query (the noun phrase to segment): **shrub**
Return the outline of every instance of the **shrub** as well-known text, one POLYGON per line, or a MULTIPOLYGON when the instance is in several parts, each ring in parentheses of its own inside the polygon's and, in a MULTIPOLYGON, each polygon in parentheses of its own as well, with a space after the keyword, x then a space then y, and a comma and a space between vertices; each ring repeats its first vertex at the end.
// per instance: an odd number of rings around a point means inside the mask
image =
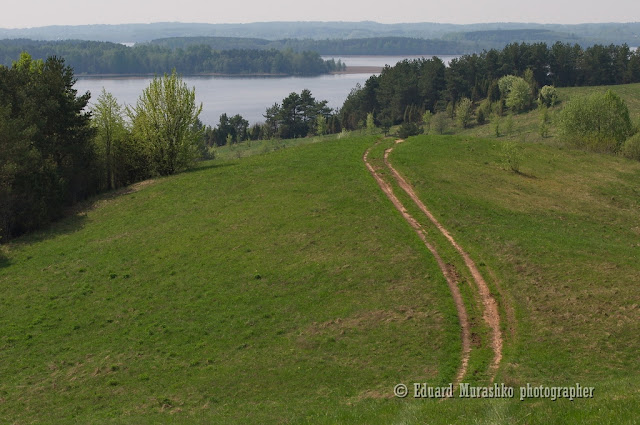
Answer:
POLYGON ((640 133, 636 133, 635 135, 627 139, 622 146, 621 151, 622 155, 627 158, 631 159, 640 160, 640 133))
POLYGON ((551 107, 558 103, 558 99, 556 87, 547 85, 541 88, 539 93, 538 102, 540 106, 551 107))
POLYGON ((508 168, 512 171, 516 173, 520 173, 520 167, 522 156, 522 149, 519 143, 513 141, 509 141, 502 144, 502 152, 503 160, 508 168))
POLYGON ((422 133, 422 129, 415 123, 411 122, 406 122, 401 125, 401 126, 398 132, 398 136, 403 139, 405 139, 411 136, 417 135, 422 133))
POLYGON ((624 141, 633 134, 633 129, 626 104, 621 98, 610 90, 603 94, 596 93, 585 98, 578 98, 570 100, 560 114, 560 131, 565 141, 574 146, 597 152, 607 152, 611 153, 619 151, 624 141))
POLYGON ((515 112, 523 112, 530 108, 532 100, 531 87, 529 83, 523 78, 512 75, 508 75, 501 78, 498 82, 501 94, 506 100, 506 105, 515 112))
POLYGON ((448 126, 448 118, 446 112, 438 112, 432 117, 431 124, 432 129, 439 134, 443 134, 447 130, 448 126))

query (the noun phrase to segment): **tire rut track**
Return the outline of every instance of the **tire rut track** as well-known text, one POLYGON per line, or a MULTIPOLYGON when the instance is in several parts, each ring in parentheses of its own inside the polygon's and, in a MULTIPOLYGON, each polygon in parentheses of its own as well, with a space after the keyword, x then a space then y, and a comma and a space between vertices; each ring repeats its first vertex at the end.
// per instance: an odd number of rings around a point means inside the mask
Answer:
MULTIPOLYGON (((490 375, 490 381, 493 382, 502 358, 503 340, 500 322, 500 316, 497 302, 491 294, 489 287, 483 277, 472 258, 462 248, 451 235, 448 231, 435 217, 418 197, 410 184, 393 168, 388 159, 389 154, 393 151, 394 146, 385 150, 384 157, 384 162, 386 166, 399 186, 403 189, 416 205, 438 229, 458 252, 472 276, 479 294, 481 303, 483 307, 483 319, 490 329, 492 338, 491 345, 494 355, 491 363, 489 367, 490 375)), ((404 141, 402 140, 396 140, 396 144, 404 141)), ((367 164, 371 172, 371 167, 367 164)))
MULTIPOLYGON (((471 326, 461 293, 457 285, 457 278, 450 265, 446 264, 433 245, 427 240, 426 231, 419 223, 406 209, 402 203, 394 193, 392 187, 385 181, 374 167, 368 162, 368 157, 371 147, 363 154, 363 160, 367 168, 376 181, 383 192, 414 230, 435 258, 447 282, 455 304, 461 328, 462 352, 461 357, 461 361, 454 384, 455 389, 461 381, 467 372, 471 348, 471 336, 470 332, 471 326)), ((386 150, 385 152, 385 163, 386 161, 386 150)))

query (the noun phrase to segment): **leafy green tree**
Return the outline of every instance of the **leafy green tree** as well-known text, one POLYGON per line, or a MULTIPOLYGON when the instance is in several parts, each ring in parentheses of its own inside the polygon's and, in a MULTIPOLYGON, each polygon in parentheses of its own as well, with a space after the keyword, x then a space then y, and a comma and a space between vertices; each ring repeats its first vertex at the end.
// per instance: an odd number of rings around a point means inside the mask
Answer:
POLYGON ((281 105, 277 103, 267 109, 264 115, 266 119, 266 123, 273 134, 283 138, 287 138, 304 137, 316 131, 317 119, 320 115, 327 119, 331 116, 331 108, 327 107, 327 100, 317 101, 308 89, 304 89, 300 94, 293 92, 283 100, 281 105))
POLYGON ((123 160, 118 154, 124 150, 120 147, 128 136, 121 107, 114 96, 103 88, 102 92, 92 109, 93 116, 92 123, 97 131, 96 137, 97 151, 103 165, 105 174, 103 182, 104 187, 108 190, 118 187, 123 184, 122 180, 118 174, 117 168, 119 163, 123 160))
POLYGON ((428 133, 429 132, 433 115, 430 110, 426 110, 422 116, 422 122, 426 133, 428 133))
POLYGON ((541 88, 539 92, 538 100, 538 104, 542 106, 549 107, 555 106, 558 102, 558 97, 556 88, 554 86, 546 85, 541 88))
POLYGON ((94 130, 90 124, 91 115, 86 109, 90 94, 78 95, 74 87, 75 81, 72 69, 66 65, 62 59, 51 57, 44 61, 34 60, 24 52, 11 68, 0 66, 0 227, 5 237, 15 236, 35 229, 61 216, 65 206, 70 205, 96 192, 97 182, 95 155, 93 142, 94 130))
POLYGON ((148 87, 144 89, 135 106, 127 109, 132 125, 134 137, 148 142, 155 172, 161 175, 169 175, 190 167, 198 155, 198 144, 202 137, 193 127, 202 109, 201 105, 196 105, 195 98, 195 89, 189 89, 174 70, 172 74, 154 78, 148 87))
POLYGON ((374 134, 376 130, 376 128, 373 113, 371 113, 371 112, 367 114, 366 123, 367 134, 374 134))
POLYGON ((445 112, 438 112, 432 117, 431 122, 431 129, 439 134, 443 134, 448 129, 449 121, 448 114, 445 112))
POLYGON ((501 77, 498 81, 498 85, 501 97, 501 98, 506 99, 510 91, 513 84, 519 77, 512 75, 508 75, 501 77))
POLYGON ((459 125, 464 128, 468 126, 471 121, 471 115, 472 101, 468 98, 462 98, 456 106, 456 119, 459 125))
POLYGON ((560 114, 560 130, 564 139, 572 145, 599 152, 617 152, 625 140, 635 132, 629 116, 629 112, 625 102, 616 94, 609 89, 606 93, 595 93, 585 98, 575 98, 570 100, 560 114))
POLYGON ((326 134, 328 130, 328 126, 326 117, 322 115, 318 115, 316 119, 316 134, 318 135, 322 135, 326 134))
POLYGON ((501 94, 506 100, 506 105, 515 112, 522 112, 528 109, 531 105, 532 93, 530 84, 523 78, 512 75, 509 75, 501 78, 498 82, 501 94))

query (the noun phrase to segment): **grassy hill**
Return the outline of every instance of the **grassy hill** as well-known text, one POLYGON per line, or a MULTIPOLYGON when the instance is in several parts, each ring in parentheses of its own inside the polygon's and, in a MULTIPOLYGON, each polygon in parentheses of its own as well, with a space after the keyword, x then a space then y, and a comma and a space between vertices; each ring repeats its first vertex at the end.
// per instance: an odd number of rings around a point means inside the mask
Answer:
POLYGON ((507 332, 506 355, 496 381, 518 387, 527 385, 572 385, 577 382, 597 388, 594 399, 555 402, 536 400, 493 403, 494 410, 484 411, 491 403, 484 401, 482 416, 487 415, 487 423, 513 423, 518 420, 530 424, 561 423, 634 423, 638 414, 636 401, 640 395, 638 354, 640 342, 635 336, 640 332, 640 242, 640 162, 539 144, 524 144, 522 174, 512 173, 503 163, 503 141, 472 139, 461 136, 420 136, 398 146, 391 160, 416 188, 419 194, 437 213, 439 219, 470 252, 473 257, 494 272, 508 297, 502 301, 515 307, 515 321, 507 332))
MULTIPOLYGON (((587 153, 545 143, 523 143, 521 175, 507 170, 503 163, 504 138, 473 138, 479 127, 457 136, 419 136, 397 146, 389 159, 485 273, 497 282, 505 337, 504 356, 495 382, 515 387, 526 385, 564 386, 578 384, 595 387, 594 398, 571 401, 460 399, 442 401, 393 397, 396 383, 445 385, 454 379, 461 352, 460 333, 454 302, 434 258, 380 190, 362 162, 362 153, 379 139, 374 136, 354 136, 297 146, 281 143, 276 152, 242 158, 245 154, 268 152, 266 144, 234 147, 188 173, 142 183, 127 190, 102 196, 49 229, 4 245, 0 268, 0 423, 133 423, 486 424, 632 424, 637 422, 639 397, 640 265, 640 163, 616 157, 587 153)), ((488 386, 482 354, 472 360, 465 382, 488 386)), ((378 145, 372 155, 378 162, 389 140, 378 145)), ((433 235, 433 242, 447 254, 443 239, 433 235)))
POLYGON ((90 208, 44 232, 11 243, 0 271, 0 418, 3 423, 270 423, 293 422, 327 423, 389 421, 403 405, 387 399, 395 383, 427 378, 440 383, 450 382, 458 363, 459 340, 454 307, 434 260, 378 190, 361 162, 362 151, 373 142, 372 138, 348 139, 281 150, 272 154, 203 165, 193 171, 140 186, 133 192, 99 199, 90 208))

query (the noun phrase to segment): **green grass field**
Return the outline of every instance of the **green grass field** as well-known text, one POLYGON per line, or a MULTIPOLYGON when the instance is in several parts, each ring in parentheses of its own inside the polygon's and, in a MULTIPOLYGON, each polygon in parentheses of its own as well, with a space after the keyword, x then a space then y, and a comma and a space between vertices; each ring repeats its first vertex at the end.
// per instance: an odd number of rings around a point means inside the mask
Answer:
MULTIPOLYGON (((381 191, 363 164, 362 153, 380 139, 375 136, 352 135, 338 139, 301 139, 276 145, 244 144, 219 150, 218 158, 177 176, 153 180, 94 200, 50 228, 4 245, 0 262, 0 424, 300 424, 637 424, 640 420, 640 292, 640 162, 568 149, 549 143, 522 143, 521 174, 508 171, 503 158, 505 138, 473 138, 479 127, 457 136, 418 136, 398 145, 389 159, 414 187, 420 197, 491 279, 501 308, 505 337, 504 356, 495 381, 516 388, 527 385, 595 387, 594 398, 571 401, 540 399, 471 399, 431 400, 393 397, 396 383, 445 385, 453 380, 461 358, 460 328, 449 289, 432 255, 381 191)), ((471 358, 466 382, 488 386, 485 370, 490 354, 479 349, 471 358)), ((463 271, 442 239, 420 219, 445 259, 463 271)), ((372 160, 380 164, 382 151, 393 142, 387 139, 372 151, 372 160)), ((471 311, 479 337, 484 337, 479 311, 471 311)), ((397 193, 413 215, 420 215, 402 193, 397 193)), ((461 288, 471 307, 473 293, 461 288)), ((516 120, 534 120, 532 113, 516 120)), ((620 87, 634 94, 635 87, 620 87)))
POLYGON ((391 158, 393 163, 409 180, 443 223, 477 260, 495 273, 502 288, 509 296, 503 303, 512 303, 516 318, 512 331, 507 332, 506 356, 496 381, 519 387, 525 385, 571 385, 577 382, 596 388, 595 398, 568 403, 544 401, 505 403, 504 420, 487 423, 638 423, 639 375, 640 287, 640 163, 619 158, 536 144, 523 145, 522 175, 507 171, 502 158, 502 141, 449 137, 420 136, 398 145, 391 158))
POLYGON ((50 230, 13 242, 9 247, 1 272, 0 319, 0 418, 2 423, 284 423, 388 422, 404 404, 391 398, 395 383, 424 380, 439 384, 451 381, 457 367, 460 344, 455 311, 444 280, 424 247, 393 209, 364 168, 360 155, 374 139, 356 138, 311 145, 235 161, 205 163, 191 172, 151 182, 135 192, 97 201, 87 212, 58 223, 50 230))

